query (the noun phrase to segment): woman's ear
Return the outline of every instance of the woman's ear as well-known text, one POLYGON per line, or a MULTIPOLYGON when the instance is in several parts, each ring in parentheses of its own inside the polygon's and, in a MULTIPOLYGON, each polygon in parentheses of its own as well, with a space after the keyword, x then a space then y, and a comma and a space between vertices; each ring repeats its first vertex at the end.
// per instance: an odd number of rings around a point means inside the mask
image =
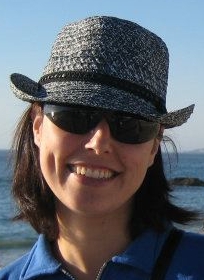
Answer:
POLYGON ((149 164, 150 167, 154 162, 154 160, 159 148, 161 142, 163 137, 164 127, 161 126, 157 137, 154 139, 152 147, 150 159, 149 164))
POLYGON ((158 150, 161 140, 157 138, 155 138, 153 143, 152 150, 151 152, 154 157, 155 157, 156 153, 157 155, 158 150))
POLYGON ((39 147, 40 147, 42 131, 43 118, 43 114, 40 112, 36 112, 32 113, 33 129, 34 143, 39 147))

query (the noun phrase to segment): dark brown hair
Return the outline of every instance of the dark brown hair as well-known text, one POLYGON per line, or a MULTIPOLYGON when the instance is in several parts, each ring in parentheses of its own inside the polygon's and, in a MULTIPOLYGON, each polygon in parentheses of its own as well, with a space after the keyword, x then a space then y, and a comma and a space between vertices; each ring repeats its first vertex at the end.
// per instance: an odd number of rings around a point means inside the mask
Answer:
POLYGON ((13 172, 13 183, 12 190, 14 198, 16 201, 19 211, 18 215, 13 219, 18 220, 23 220, 28 221, 37 232, 46 234, 50 240, 56 239, 58 232, 58 227, 56 219, 54 196, 50 189, 43 178, 39 162, 39 151, 37 146, 35 145, 33 135, 33 127, 32 116, 37 113, 42 114, 42 104, 35 103, 29 107, 22 116, 16 129, 13 141, 12 150, 13 172))
MULTIPOLYGON (((15 220, 23 220, 28 221, 37 232, 45 234, 49 240, 55 240, 58 235, 58 226, 56 218, 54 195, 44 180, 39 163, 39 151, 34 142, 33 136, 32 119, 33 113, 42 113, 42 104, 34 103, 26 110, 18 124, 14 137, 12 149, 13 157, 13 194, 18 206, 19 213, 16 215, 15 220)), ((158 231, 164 231, 166 222, 171 221, 183 224, 188 222, 196 217, 195 213, 190 211, 185 210, 172 204, 170 200, 170 189, 164 173, 161 149, 160 146, 154 162, 154 163, 148 170, 142 185, 135 195, 135 202, 133 206, 132 216, 130 219, 130 232, 133 238, 145 229, 150 227, 158 231)))

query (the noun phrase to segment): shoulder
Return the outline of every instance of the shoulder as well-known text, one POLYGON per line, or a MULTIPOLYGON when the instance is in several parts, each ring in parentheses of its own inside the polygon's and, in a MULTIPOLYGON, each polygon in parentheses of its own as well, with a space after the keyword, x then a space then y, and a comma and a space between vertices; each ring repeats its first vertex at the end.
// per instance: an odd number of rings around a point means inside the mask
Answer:
POLYGON ((183 235, 180 244, 179 248, 185 251, 191 251, 192 253, 194 252, 197 254, 202 254, 204 257, 204 235, 202 234, 195 233, 189 232, 183 232, 183 235))
POLYGON ((20 277, 22 270, 25 265, 25 264, 27 261, 29 254, 27 254, 23 256, 9 265, 4 268, 3 267, 0 271, 0 280, 11 280, 20 279, 20 277))
POLYGON ((172 262, 169 268, 168 272, 169 278, 167 276, 167 279, 197 279, 199 280, 204 279, 204 267, 203 263, 204 257, 204 235, 200 234, 193 233, 187 232, 183 232, 183 235, 173 257, 172 262), (176 278, 171 278, 174 277, 176 278))
MULTIPOLYGON (((182 260, 181 264, 191 267, 196 267, 200 266, 200 269, 202 269, 204 274, 204 267, 203 263, 204 257, 204 235, 196 233, 182 231, 183 234, 176 251, 175 250, 174 260, 178 260, 176 261, 182 260)), ((204 280, 204 276, 203 274, 203 278, 204 280)))
POLYGON ((44 235, 40 235, 37 242, 34 245, 30 252, 14 262, 1 270, 0 271, 0 280, 6 280, 29 279, 34 279, 32 278, 38 279, 38 277, 42 278, 42 275, 53 275, 59 271, 60 263, 53 257, 51 249, 50 244, 44 235))

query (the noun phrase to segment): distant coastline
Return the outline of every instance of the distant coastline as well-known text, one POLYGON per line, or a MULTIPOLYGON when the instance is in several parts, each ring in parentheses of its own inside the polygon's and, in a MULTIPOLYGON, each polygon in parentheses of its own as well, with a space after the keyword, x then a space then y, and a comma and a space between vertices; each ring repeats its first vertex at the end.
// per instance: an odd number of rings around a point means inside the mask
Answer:
POLYGON ((200 149, 198 149, 187 151, 183 151, 182 153, 196 154, 204 154, 204 148, 200 149))
POLYGON ((174 179, 169 180, 169 184, 172 186, 199 186, 204 187, 204 181, 199 179, 200 178, 184 177, 175 177, 177 178, 172 178, 174 179))

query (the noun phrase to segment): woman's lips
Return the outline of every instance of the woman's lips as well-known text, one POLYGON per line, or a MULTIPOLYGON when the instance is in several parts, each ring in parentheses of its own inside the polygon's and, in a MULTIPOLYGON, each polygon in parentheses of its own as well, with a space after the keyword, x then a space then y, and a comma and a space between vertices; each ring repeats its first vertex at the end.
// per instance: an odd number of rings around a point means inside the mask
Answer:
POLYGON ((76 173, 77 175, 81 175, 89 178, 100 179, 109 179, 114 177, 118 175, 119 173, 114 171, 110 169, 102 168, 96 168, 88 166, 80 165, 75 165, 69 164, 71 165, 68 165, 70 171, 76 173))

